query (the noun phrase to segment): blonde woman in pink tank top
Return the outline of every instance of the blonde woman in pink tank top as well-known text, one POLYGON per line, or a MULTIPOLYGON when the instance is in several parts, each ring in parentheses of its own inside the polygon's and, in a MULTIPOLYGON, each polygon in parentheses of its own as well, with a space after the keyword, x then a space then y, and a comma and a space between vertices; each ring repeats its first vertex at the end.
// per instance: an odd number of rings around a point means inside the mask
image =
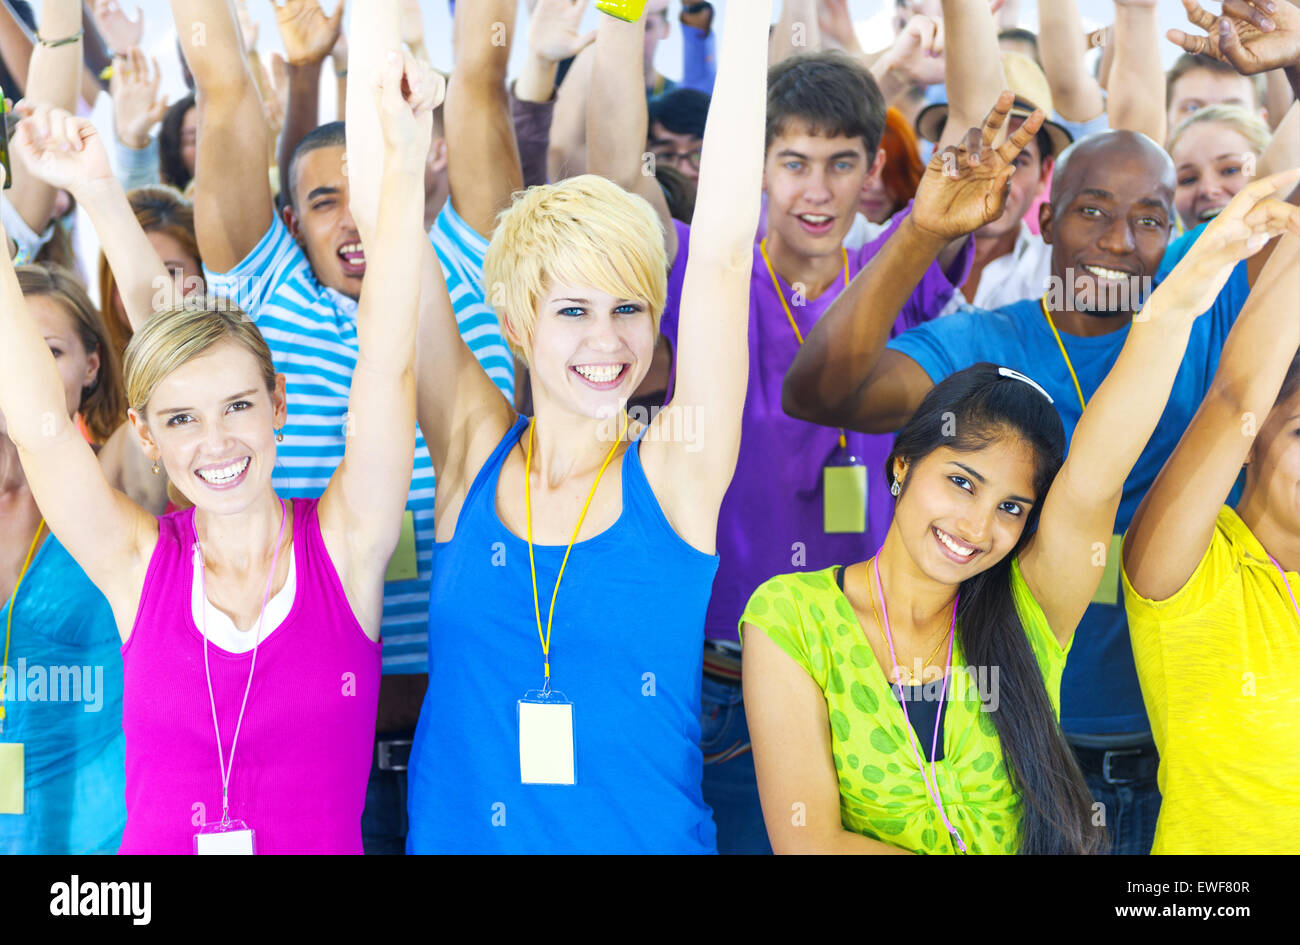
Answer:
MULTIPOLYGON (((286 420, 285 377, 275 373, 267 343, 244 314, 217 300, 153 314, 149 292, 130 292, 164 270, 112 178, 102 144, 89 121, 43 107, 21 124, 15 145, 48 182, 90 195, 108 193, 92 211, 136 331, 125 357, 130 421, 143 451, 195 507, 157 519, 110 486, 69 416, 61 370, 27 311, 7 253, 0 261, 0 409, 46 523, 108 599, 124 643, 127 823, 120 852, 362 853, 361 824, 380 678, 380 630, 385 569, 398 541, 413 462, 415 421, 414 353, 420 283, 407 277, 431 248, 422 228, 424 166, 431 138, 431 113, 443 97, 443 79, 407 54, 389 54, 373 92, 380 135, 352 163, 353 174, 382 182, 373 198, 349 206, 371 261, 357 309, 358 360, 351 387, 346 455, 319 500, 282 501, 271 486, 277 431, 286 420), (225 650, 206 626, 227 621, 253 645, 225 650), (266 606, 293 574, 292 602, 266 606)), ((210 243, 268 229, 270 200, 195 206, 200 239, 210 243)), ((222 3, 209 28, 234 32, 233 17, 222 3)), ((255 88, 241 90, 262 120, 255 88)), ((266 186, 265 176, 249 175, 250 186, 266 186)), ((344 177, 334 200, 348 199, 344 177)), ((352 222, 336 211, 338 227, 352 222)))

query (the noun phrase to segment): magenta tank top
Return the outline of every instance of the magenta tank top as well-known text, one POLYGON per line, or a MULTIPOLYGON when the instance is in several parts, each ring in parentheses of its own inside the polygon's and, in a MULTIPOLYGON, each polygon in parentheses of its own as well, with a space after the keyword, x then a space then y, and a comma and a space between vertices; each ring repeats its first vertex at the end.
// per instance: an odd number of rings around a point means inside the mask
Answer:
MULTIPOLYGON (((292 499, 296 590, 287 618, 260 645, 230 779, 230 815, 254 829, 257 854, 362 853, 361 819, 370 768, 381 670, 381 646, 367 637, 352 612, 321 536, 316 499, 292 499)), ((192 616, 194 509, 161 517, 159 541, 150 562, 134 627, 122 651, 124 671, 123 724, 125 733, 127 821, 119 853, 190 854, 199 824, 221 821, 221 782, 217 746, 205 674, 203 637, 192 616)), ((227 764, 253 653, 233 654, 208 642, 208 655, 217 714, 227 764)))

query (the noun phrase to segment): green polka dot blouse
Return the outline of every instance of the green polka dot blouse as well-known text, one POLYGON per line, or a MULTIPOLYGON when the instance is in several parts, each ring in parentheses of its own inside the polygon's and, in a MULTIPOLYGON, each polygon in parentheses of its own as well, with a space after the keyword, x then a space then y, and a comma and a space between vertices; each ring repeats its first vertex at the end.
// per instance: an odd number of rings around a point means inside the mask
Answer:
MULTIPOLYGON (((834 766, 839 775, 842 822, 845 828, 916 853, 937 854, 958 852, 927 790, 907 735, 905 716, 850 604, 837 585, 834 567, 820 571, 781 575, 766 581, 752 596, 740 622, 760 628, 814 679, 826 697, 834 766)), ((965 668, 959 638, 955 643, 943 733, 943 756, 934 768, 946 813, 971 853, 1015 853, 1019 839, 1019 799, 1009 781, 993 719, 985 707, 997 709, 997 668, 965 668)), ((1060 684, 1068 650, 1061 648, 1023 578, 1017 559, 1011 567, 1012 595, 1058 718, 1060 684)), ((919 751, 924 760, 929 745, 919 751)))

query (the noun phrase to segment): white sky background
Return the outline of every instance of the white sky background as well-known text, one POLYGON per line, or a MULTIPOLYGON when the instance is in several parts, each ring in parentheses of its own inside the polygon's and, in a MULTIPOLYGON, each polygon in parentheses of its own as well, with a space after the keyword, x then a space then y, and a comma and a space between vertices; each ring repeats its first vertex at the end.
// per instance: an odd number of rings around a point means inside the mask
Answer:
MULTIPOLYGON (((184 90, 175 45, 175 32, 169 4, 166 0, 119 0, 128 11, 141 8, 146 18, 145 51, 157 58, 164 71, 166 89, 172 99, 180 96, 184 90)), ((864 47, 870 50, 886 47, 893 37, 889 24, 892 0, 848 0, 864 47)), ((447 71, 452 64, 450 17, 446 0, 420 0, 425 17, 427 45, 435 65, 447 71)), ((656 54, 657 70, 673 79, 681 77, 680 25, 675 21, 681 0, 671 0, 673 31, 656 54)), ((270 0, 249 0, 250 9, 260 25, 259 48, 268 54, 281 48, 270 0)), ((1107 24, 1113 20, 1113 0, 1077 0, 1088 28, 1107 24)), ((1162 29, 1187 26, 1180 0, 1158 0, 1162 29)), ((1037 3, 1053 0, 1021 0, 1022 25, 1035 28, 1037 3)), ((518 32, 512 58, 512 75, 519 70, 526 51, 526 33, 518 32)), ((323 83, 322 114, 334 114, 334 90, 332 81, 323 83)), ((349 18, 364 11, 369 0, 350 0, 349 18)), ((1166 66, 1177 56, 1178 49, 1166 41, 1162 51, 1166 66)), ((720 18, 725 16, 726 6, 746 0, 712 0, 720 18)), ((587 11, 585 27, 594 28, 600 15, 592 8, 587 11)), ((527 15, 524 0, 520 0, 519 24, 526 24, 527 15)), ((321 0, 326 10, 333 10, 337 0, 321 0)), ((39 18, 40 0, 32 0, 39 18)), ((774 19, 779 10, 780 2, 774 2, 774 19)))

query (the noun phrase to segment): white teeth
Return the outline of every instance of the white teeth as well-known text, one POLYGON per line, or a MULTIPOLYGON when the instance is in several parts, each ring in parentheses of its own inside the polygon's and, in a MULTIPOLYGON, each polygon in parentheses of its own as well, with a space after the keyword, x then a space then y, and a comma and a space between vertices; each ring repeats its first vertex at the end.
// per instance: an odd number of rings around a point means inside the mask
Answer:
POLYGON ((576 372, 595 383, 608 383, 618 377, 623 369, 623 365, 595 366, 584 366, 574 366, 576 372))
POLYGON ((808 214, 804 214, 799 218, 811 224, 818 225, 828 222, 832 219, 830 216, 808 214))
POLYGON ((1199 219, 1203 221, 1211 219, 1218 215, 1221 211, 1222 208, 1212 208, 1201 212, 1199 219))
POLYGON ((1086 270, 1099 278, 1111 281, 1122 281, 1129 278, 1131 274, 1121 271, 1094 266, 1085 266, 1086 270))
POLYGON ((196 471, 196 475, 205 481, 214 484, 223 484, 233 480, 243 473, 250 461, 248 457, 245 458, 226 467, 214 470, 196 471))
POLYGON ((344 255, 351 254, 363 254, 361 243, 349 243, 340 248, 339 253, 344 255))
POLYGON ((967 558, 974 553, 974 549, 963 547, 955 543, 951 538, 941 531, 936 528, 935 533, 940 540, 944 545, 955 553, 967 558))

